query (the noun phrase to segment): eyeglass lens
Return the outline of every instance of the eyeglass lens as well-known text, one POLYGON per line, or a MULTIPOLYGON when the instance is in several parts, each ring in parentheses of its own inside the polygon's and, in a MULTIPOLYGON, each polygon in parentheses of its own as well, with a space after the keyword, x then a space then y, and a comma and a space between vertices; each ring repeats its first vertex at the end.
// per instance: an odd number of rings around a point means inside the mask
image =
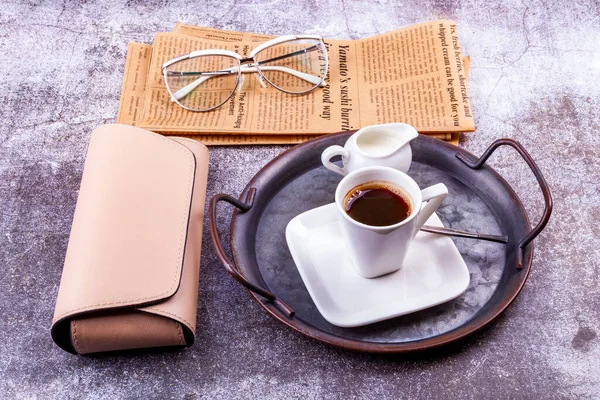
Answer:
POLYGON ((269 47, 256 54, 255 59, 262 74, 272 85, 284 91, 294 93, 305 93, 317 87, 323 80, 327 71, 327 51, 322 41, 314 39, 300 39, 286 42, 269 47), (300 73, 293 73, 293 70, 300 73))
POLYGON ((209 55, 190 58, 179 61, 167 67, 165 73, 165 80, 172 97, 182 106, 189 109, 199 111, 209 110, 225 103, 231 96, 237 85, 239 61, 233 57, 217 55, 209 55))

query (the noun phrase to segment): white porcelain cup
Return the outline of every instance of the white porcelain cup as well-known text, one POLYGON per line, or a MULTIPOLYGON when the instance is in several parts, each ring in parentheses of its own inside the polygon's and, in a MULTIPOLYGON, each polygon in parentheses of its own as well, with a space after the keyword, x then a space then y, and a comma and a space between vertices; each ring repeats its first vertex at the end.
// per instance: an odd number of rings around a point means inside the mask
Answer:
POLYGON ((403 264, 413 239, 427 220, 438 208, 448 193, 447 187, 441 183, 436 184, 425 189, 421 190, 415 181, 406 174, 393 168, 385 167, 367 167, 352 172, 345 176, 338 185, 335 194, 335 200, 339 214, 339 218, 343 236, 349 250, 349 254, 358 273, 366 278, 373 278, 399 270, 403 264), (344 200, 348 192, 357 186, 374 181, 385 181, 401 188, 410 199, 412 207, 411 214, 404 220, 391 226, 370 226, 352 219, 345 210, 344 200))

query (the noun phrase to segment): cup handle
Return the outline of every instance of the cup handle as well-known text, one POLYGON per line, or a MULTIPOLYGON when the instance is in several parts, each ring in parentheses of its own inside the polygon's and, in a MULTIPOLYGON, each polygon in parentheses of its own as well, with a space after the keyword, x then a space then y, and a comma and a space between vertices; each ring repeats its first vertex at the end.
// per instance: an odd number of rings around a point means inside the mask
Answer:
POLYGON ((347 163, 350 156, 348 152, 344 147, 338 145, 334 145, 325 149, 322 154, 321 157, 322 164, 328 169, 339 174, 344 176, 348 173, 345 168, 347 163), (342 157, 342 168, 330 161, 332 157, 336 156, 339 155, 342 157))
POLYGON ((429 218, 439 207, 445 198, 448 193, 447 187, 443 183, 439 183, 424 189, 421 191, 422 197, 422 201, 426 203, 422 208, 418 216, 416 227, 415 234, 418 233, 421 228, 429 218))

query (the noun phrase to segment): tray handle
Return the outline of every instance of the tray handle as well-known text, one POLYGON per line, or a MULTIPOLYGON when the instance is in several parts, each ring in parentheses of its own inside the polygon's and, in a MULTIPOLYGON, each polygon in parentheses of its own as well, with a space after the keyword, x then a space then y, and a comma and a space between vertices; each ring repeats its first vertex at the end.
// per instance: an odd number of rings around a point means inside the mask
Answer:
POLYGON ((247 195, 246 204, 232 196, 222 193, 214 195, 211 199, 209 205, 209 225, 211 237, 214 246, 218 257, 229 274, 244 287, 272 302, 286 315, 291 318, 295 312, 285 303, 269 291, 257 286, 246 279, 237 268, 234 263, 228 257, 220 241, 217 224, 217 205, 219 201, 224 201, 238 208, 242 213, 247 211, 252 207, 256 188, 251 188, 247 195))
POLYGON ((467 154, 461 152, 457 152, 456 157, 466 165, 473 169, 478 169, 484 165, 487 160, 498 147, 503 146, 509 146, 515 149, 519 153, 530 168, 537 180, 543 195, 545 203, 543 215, 538 223, 519 243, 519 250, 517 254, 517 268, 521 269, 523 265, 524 253, 525 249, 530 242, 541 233, 549 220, 552 211, 553 205, 550 189, 540 170, 530 155, 520 143, 512 139, 504 138, 495 141, 488 147, 480 158, 473 162, 467 154))

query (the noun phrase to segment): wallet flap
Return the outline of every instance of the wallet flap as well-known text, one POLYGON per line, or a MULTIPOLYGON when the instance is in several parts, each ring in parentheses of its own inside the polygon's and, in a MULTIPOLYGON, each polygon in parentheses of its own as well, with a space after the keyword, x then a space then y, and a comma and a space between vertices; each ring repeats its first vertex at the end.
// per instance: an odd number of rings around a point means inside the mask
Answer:
POLYGON ((90 141, 68 246, 53 322, 75 315, 91 311, 152 304, 170 297, 178 290, 182 271, 196 166, 194 154, 182 144, 154 133, 126 125, 105 125, 95 130, 90 141))
MULTIPOLYGON (((189 138, 171 137, 171 139, 181 143, 194 153, 196 161, 196 168, 194 189, 188 227, 187 242, 183 265, 181 282, 176 294, 164 301, 137 309, 145 312, 157 314, 178 321, 194 335, 196 328, 196 323, 200 260, 203 222, 204 218, 206 189, 208 176, 209 158, 208 149, 202 144, 189 138)), ((193 341, 193 335, 189 338, 193 341)))

